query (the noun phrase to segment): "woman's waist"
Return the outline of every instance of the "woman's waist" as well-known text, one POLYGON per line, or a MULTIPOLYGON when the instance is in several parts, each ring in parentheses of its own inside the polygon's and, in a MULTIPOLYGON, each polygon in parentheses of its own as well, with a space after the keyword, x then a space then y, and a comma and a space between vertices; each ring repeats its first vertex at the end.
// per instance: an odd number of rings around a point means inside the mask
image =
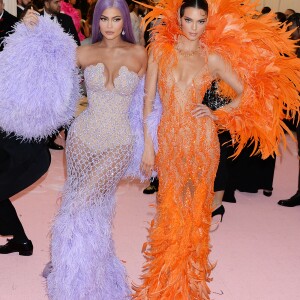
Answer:
POLYGON ((216 125, 216 124, 213 119, 207 116, 201 117, 195 117, 193 114, 193 108, 188 111, 177 111, 173 110, 173 111, 166 109, 164 109, 161 118, 160 125, 166 127, 180 128, 184 127, 195 128, 200 128, 204 126, 214 127, 215 129, 216 125))
POLYGON ((73 142, 77 143, 78 139, 82 143, 86 145, 88 148, 97 150, 95 152, 103 151, 103 149, 112 148, 117 146, 126 145, 133 145, 134 139, 130 128, 125 127, 121 128, 112 128, 114 127, 109 128, 101 127, 97 128, 93 127, 93 128, 86 126, 80 126, 76 125, 71 127, 68 136, 68 140, 67 144, 69 145, 73 144, 73 142))
POLYGON ((71 127, 71 130, 85 134, 98 136, 105 137, 111 137, 115 135, 118 136, 118 135, 131 136, 132 134, 129 120, 125 117, 121 118, 122 117, 116 118, 110 118, 104 117, 100 115, 99 116, 92 114, 88 114, 84 112, 75 119, 71 127))
POLYGON ((87 110, 80 114, 75 120, 75 122, 81 123, 85 123, 91 125, 96 124, 101 127, 110 125, 122 127, 125 126, 130 126, 129 116, 127 111, 125 112, 120 112, 108 111, 104 109, 105 110, 87 110))

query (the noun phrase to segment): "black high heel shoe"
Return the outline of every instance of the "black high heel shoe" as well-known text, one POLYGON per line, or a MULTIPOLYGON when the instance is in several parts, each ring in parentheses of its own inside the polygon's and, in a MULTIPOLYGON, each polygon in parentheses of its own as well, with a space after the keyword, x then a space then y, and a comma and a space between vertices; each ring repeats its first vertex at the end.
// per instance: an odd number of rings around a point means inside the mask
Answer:
POLYGON ((150 181, 150 185, 143 190, 143 193, 146 194, 153 194, 158 191, 159 184, 159 180, 158 177, 151 177, 150 181))
POLYGON ((216 209, 212 212, 212 217, 216 216, 217 215, 221 215, 221 221, 222 223, 223 216, 225 213, 225 209, 223 205, 222 205, 216 209))

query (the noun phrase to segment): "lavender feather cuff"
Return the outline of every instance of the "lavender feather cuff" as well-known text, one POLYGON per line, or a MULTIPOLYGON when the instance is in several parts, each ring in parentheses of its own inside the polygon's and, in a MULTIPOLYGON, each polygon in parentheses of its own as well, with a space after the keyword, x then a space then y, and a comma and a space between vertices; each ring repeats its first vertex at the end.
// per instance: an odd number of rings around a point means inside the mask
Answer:
POLYGON ((162 106, 160 98, 158 92, 157 92, 155 97, 153 109, 151 113, 147 118, 147 121, 146 119, 148 131, 152 139, 154 145, 154 149, 157 154, 158 150, 158 143, 157 132, 159 124, 161 119, 162 111, 162 106))
MULTIPOLYGON (((144 149, 144 135, 143 108, 144 88, 145 78, 140 80, 133 97, 129 111, 129 116, 131 128, 133 134, 135 139, 133 156, 130 164, 125 174, 125 177, 139 178, 142 181, 150 179, 143 175, 143 174, 140 170, 140 166, 143 153, 144 149)), ((157 130, 160 120, 162 111, 162 107, 158 93, 157 92, 154 104, 154 108, 152 112, 147 119, 147 123, 149 132, 153 140, 154 144, 155 151, 157 152, 158 148, 157 135, 157 130)))
POLYGON ((60 126, 68 124, 74 116, 77 102, 80 97, 79 76, 76 67, 76 44, 71 36, 63 32, 61 25, 40 16, 38 25, 32 29, 27 28, 24 24, 20 23, 15 27, 15 32, 5 39, 5 49, 0 53, 0 96, 0 127, 8 133, 12 132, 24 139, 40 139, 49 135, 56 131, 60 126))
POLYGON ((144 149, 144 145, 143 122, 143 108, 144 86, 145 78, 142 78, 139 83, 134 93, 129 110, 129 117, 132 133, 134 137, 134 143, 133 156, 124 176, 126 177, 137 178, 141 179, 143 181, 147 179, 140 170, 140 165, 142 156, 144 149))

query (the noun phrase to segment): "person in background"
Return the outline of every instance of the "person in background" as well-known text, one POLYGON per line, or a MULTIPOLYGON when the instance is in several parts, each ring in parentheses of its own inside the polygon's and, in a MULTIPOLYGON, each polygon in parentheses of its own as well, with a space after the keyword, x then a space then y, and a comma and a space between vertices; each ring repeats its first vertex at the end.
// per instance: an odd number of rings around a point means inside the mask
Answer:
POLYGON ((14 16, 8 12, 4 9, 4 1, 2 0, 0 0, 0 51, 2 51, 4 47, 4 43, 3 42, 6 36, 7 36, 13 31, 13 27, 18 21, 18 19, 14 16))
POLYGON ((266 14, 270 12, 271 12, 271 8, 266 6, 267 7, 263 7, 261 11, 261 14, 266 14))
POLYGON ((32 2, 35 7, 36 7, 38 11, 42 11, 44 6, 44 0, 33 0, 32 2))
MULTIPOLYGON (((242 192, 257 193, 261 188, 263 191, 263 195, 267 197, 272 196, 273 186, 273 182, 276 159, 276 157, 271 157, 271 156, 264 160, 259 156, 251 156, 253 149, 253 144, 249 143, 248 147, 244 148, 239 156, 233 160, 229 159, 228 162, 229 175, 228 180, 223 198, 224 202, 236 203, 235 190, 238 190, 242 192)), ((283 24, 286 20, 285 13, 277 12, 275 17, 276 21, 281 22, 283 27, 283 24)))
POLYGON ((77 45, 80 46, 80 41, 75 27, 71 17, 63 13, 61 13, 61 0, 44 0, 44 8, 42 12, 41 11, 41 16, 48 18, 60 24, 60 25, 63 29, 65 33, 72 35, 77 45))
POLYGON ((292 9, 287 9, 284 14, 286 15, 286 18, 288 18, 292 15, 296 13, 296 11, 292 9))
POLYGON ((30 2, 32 0, 17 0, 17 18, 20 20, 22 17, 23 12, 25 8, 30 2))
POLYGON ((272 194, 273 188, 273 182, 276 158, 271 156, 266 159, 262 159, 260 155, 251 156, 254 146, 250 141, 247 146, 242 150, 239 156, 232 160, 229 160, 229 177, 228 181, 223 198, 223 202, 227 202, 236 203, 235 192, 237 190, 241 192, 253 193, 257 193, 259 190, 263 190, 263 195, 269 198, 272 194))
POLYGON ((144 46, 145 44, 144 37, 144 33, 141 27, 141 18, 139 15, 139 4, 138 4, 131 0, 127 0, 127 3, 129 7, 130 12, 130 16, 134 34, 135 40, 137 44, 144 46))
POLYGON ((61 1, 61 13, 63 13, 70 16, 72 18, 75 28, 76 28, 79 39, 81 41, 85 39, 85 37, 81 32, 81 14, 80 10, 75 8, 74 5, 76 4, 76 0, 63 0, 65 1, 61 1))
POLYGON ((91 44, 92 42, 92 27, 94 10, 96 5, 97 1, 93 1, 89 6, 88 13, 87 11, 87 16, 86 20, 84 20, 82 24, 83 32, 86 38, 83 43, 84 44, 91 44))
POLYGON ((97 2, 97 0, 78 0, 78 2, 76 2, 76 8, 79 8, 81 12, 82 16, 82 19, 85 20, 87 19, 87 15, 90 5, 92 5, 93 2, 97 2))
POLYGON ((277 12, 275 13, 276 17, 276 21, 283 23, 285 22, 287 18, 285 14, 281 12, 277 12))
MULTIPOLYGON (((298 124, 296 128, 297 137, 298 149, 299 170, 298 177, 298 188, 296 193, 288 199, 278 201, 279 206, 292 207, 299 206, 300 204, 300 159, 299 161, 300 153, 300 125, 298 124)), ((293 13, 287 20, 287 24, 291 23, 287 30, 291 30, 296 29, 291 35, 291 39, 295 40, 299 40, 300 38, 300 13, 293 13)), ((300 48, 297 48, 296 51, 297 56, 300 60, 300 48)), ((300 47, 300 42, 298 42, 298 43, 300 47)))
MULTIPOLYGON (((47 172, 51 159, 49 151, 45 141, 35 142, 24 141, 14 134, 8 134, 0 128, 0 235, 5 236, 12 236, 12 239, 8 239, 6 244, 0 246, 0 254, 8 254, 16 252, 23 256, 30 256, 33 252, 33 246, 32 241, 28 239, 23 226, 13 205, 10 198, 19 192, 25 189, 31 185, 47 172)), ((0 50, 2 51, 4 47, 3 40, 12 30, 13 25, 17 23, 18 19, 4 10, 4 5, 3 0, 0 0, 0 50)))

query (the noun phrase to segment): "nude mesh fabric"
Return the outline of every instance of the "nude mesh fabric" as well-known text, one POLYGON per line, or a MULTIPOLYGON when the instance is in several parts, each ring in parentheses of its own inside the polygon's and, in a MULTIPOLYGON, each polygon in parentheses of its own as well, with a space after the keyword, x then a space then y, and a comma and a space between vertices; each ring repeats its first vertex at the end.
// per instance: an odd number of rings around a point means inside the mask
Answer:
POLYGON ((118 183, 129 165, 132 155, 134 142, 129 123, 128 112, 134 91, 138 84, 139 78, 137 74, 128 70, 125 66, 120 68, 118 76, 115 80, 111 89, 106 88, 105 68, 104 64, 100 63, 96 65, 87 67, 84 73, 87 87, 89 104, 87 109, 76 118, 69 131, 66 148, 67 168, 67 177, 62 196, 62 204, 54 222, 52 233, 51 255, 52 269, 47 279, 49 298, 57 300, 88 300, 110 299, 121 300, 126 299, 131 295, 127 283, 125 269, 116 256, 113 243, 111 229, 115 208, 114 194, 118 183))

